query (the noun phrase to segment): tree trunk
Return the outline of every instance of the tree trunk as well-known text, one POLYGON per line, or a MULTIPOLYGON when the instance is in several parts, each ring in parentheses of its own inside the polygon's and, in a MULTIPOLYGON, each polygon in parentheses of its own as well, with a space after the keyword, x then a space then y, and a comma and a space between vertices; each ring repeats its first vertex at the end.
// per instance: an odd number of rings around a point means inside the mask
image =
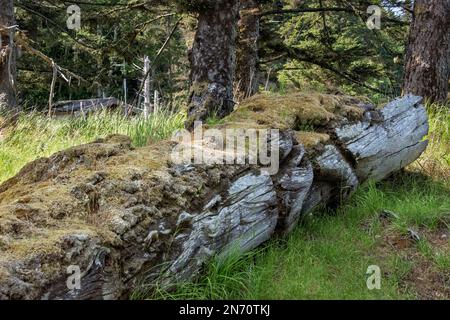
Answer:
POLYGON ((235 85, 236 89, 236 100, 240 101, 257 93, 258 89, 257 67, 258 63, 258 43, 260 23, 258 14, 259 12, 259 7, 256 0, 242 0, 240 10, 240 19, 238 25, 238 36, 237 61, 235 85))
POLYGON ((14 29, 8 28, 15 25, 13 2, 12 0, 0 0, 0 114, 5 112, 10 113, 15 110, 17 105, 14 86, 16 75, 16 54, 13 41, 14 29))
POLYGON ((232 112, 234 107, 233 94, 233 82, 235 67, 235 47, 238 10, 238 0, 218 0, 214 1, 200 1, 197 31, 195 37, 192 49, 190 53, 191 73, 190 77, 191 83, 188 113, 188 120, 185 125, 188 129, 193 127, 194 121, 203 120, 212 115, 223 117, 232 112))
POLYGON ((444 102, 447 98, 448 90, 450 43, 450 0, 416 0, 414 6, 414 15, 410 30, 409 40, 406 57, 405 80, 403 90, 405 94, 410 93, 422 96, 428 99, 432 102, 444 102))

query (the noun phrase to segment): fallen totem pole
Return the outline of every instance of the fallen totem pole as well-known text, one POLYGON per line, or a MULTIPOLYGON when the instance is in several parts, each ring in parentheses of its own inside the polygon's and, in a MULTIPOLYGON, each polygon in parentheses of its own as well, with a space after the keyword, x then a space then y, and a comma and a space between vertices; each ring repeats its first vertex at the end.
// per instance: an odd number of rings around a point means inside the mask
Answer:
POLYGON ((123 299, 143 282, 150 286, 157 283, 169 285, 178 281, 187 281, 198 275, 203 265, 214 255, 225 255, 236 248, 242 251, 252 250, 272 237, 289 233, 301 218, 319 205, 336 205, 349 196, 362 183, 370 179, 378 181, 416 160, 426 148, 428 128, 427 115, 419 97, 405 96, 378 108, 351 97, 311 94, 296 94, 285 96, 257 96, 246 101, 214 128, 221 130, 232 128, 279 128, 278 148, 279 170, 270 174, 263 172, 259 164, 178 164, 169 156, 178 142, 166 141, 135 149, 128 137, 115 135, 59 152, 48 158, 39 159, 27 165, 14 177, 0 185, 0 299, 123 299), (80 284, 73 286, 70 278, 77 269, 80 273, 80 284))

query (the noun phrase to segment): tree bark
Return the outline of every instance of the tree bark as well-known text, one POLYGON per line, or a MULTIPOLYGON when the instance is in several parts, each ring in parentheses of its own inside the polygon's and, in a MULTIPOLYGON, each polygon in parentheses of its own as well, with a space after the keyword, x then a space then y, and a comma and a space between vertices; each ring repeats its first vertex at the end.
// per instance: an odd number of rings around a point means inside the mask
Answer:
POLYGON ((414 16, 410 29, 409 40, 406 57, 405 78, 403 90, 405 94, 410 93, 422 96, 432 102, 444 102, 447 98, 448 92, 450 43, 450 0, 416 0, 414 6, 414 16))
POLYGON ((257 0, 241 0, 240 15, 240 19, 238 25, 238 35, 237 60, 235 85, 236 91, 236 100, 240 101, 258 92, 258 76, 257 72, 258 60, 258 43, 260 23, 260 16, 259 18, 260 9, 257 0))
POLYGON ((16 52, 14 47, 13 36, 15 30, 10 28, 16 24, 14 15, 13 0, 0 0, 0 113, 10 113, 16 110, 17 103, 14 85, 16 77, 16 52))
POLYGON ((188 119, 185 126, 189 129, 193 127, 194 121, 203 120, 212 115, 223 117, 232 112, 234 107, 233 94, 233 83, 235 68, 236 31, 238 12, 238 0, 205 1, 196 2, 198 9, 198 25, 192 49, 190 53, 191 74, 190 79, 191 83, 188 112, 188 119))

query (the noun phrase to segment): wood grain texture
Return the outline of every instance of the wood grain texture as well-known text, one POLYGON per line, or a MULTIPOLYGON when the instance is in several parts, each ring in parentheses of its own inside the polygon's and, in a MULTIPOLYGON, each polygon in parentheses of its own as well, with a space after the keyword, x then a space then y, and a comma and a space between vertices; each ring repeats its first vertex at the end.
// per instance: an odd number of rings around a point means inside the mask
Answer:
POLYGON ((381 109, 364 106, 359 121, 340 117, 321 127, 331 137, 306 148, 300 144, 292 130, 284 130, 280 136, 280 171, 272 176, 261 172, 259 165, 182 165, 171 163, 169 155, 174 142, 164 142, 134 150, 128 137, 113 136, 60 152, 48 158, 38 160, 26 166, 19 174, 0 186, 0 299, 116 299, 125 297, 136 288, 154 289, 156 285, 169 288, 178 281, 186 281, 198 276, 202 266, 214 255, 225 256, 236 249, 243 252, 253 249, 274 236, 288 234, 302 217, 319 205, 337 206, 354 192, 361 183, 369 179, 379 180, 413 162, 427 146, 425 138, 428 128, 426 112, 419 97, 407 96, 390 103, 381 109), (66 284, 68 277, 67 266, 78 265, 82 273, 80 290, 69 290, 66 284))

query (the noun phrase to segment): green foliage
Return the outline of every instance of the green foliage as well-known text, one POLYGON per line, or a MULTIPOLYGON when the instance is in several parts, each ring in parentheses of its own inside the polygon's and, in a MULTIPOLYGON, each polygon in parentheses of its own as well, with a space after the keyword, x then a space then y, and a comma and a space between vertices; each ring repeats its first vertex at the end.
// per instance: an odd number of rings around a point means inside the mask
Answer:
MULTIPOLYGON (((140 4, 135 2, 111 0, 91 1, 92 4, 80 3, 81 15, 81 30, 70 30, 66 28, 66 21, 69 16, 66 11, 69 4, 41 1, 38 6, 34 1, 22 0, 17 3, 16 18, 21 29, 26 31, 28 37, 33 41, 32 46, 41 51, 61 66, 84 78, 86 82, 79 82, 75 79, 70 79, 70 84, 58 76, 54 101, 89 98, 100 96, 111 96, 124 99, 123 80, 127 79, 127 97, 129 102, 133 99, 141 85, 143 61, 144 55, 148 55, 153 64, 151 76, 153 89, 157 89, 166 104, 171 105, 178 91, 186 89, 187 83, 185 75, 188 71, 188 65, 186 53, 186 44, 182 30, 177 29, 171 40, 159 57, 157 61, 153 61, 169 34, 177 18, 173 14, 177 12, 171 3, 164 5, 140 4)), ((52 70, 48 63, 25 52, 18 62, 18 86, 23 106, 29 109, 45 107, 48 100, 52 70)))
MULTIPOLYGON (((345 7, 349 5, 359 13, 337 12, 324 12, 296 13, 279 16, 273 21, 263 23, 263 52, 267 55, 274 55, 280 52, 288 52, 287 59, 281 59, 270 64, 265 68, 275 68, 279 71, 277 79, 283 87, 289 86, 302 91, 312 90, 326 92, 342 92, 355 95, 361 94, 379 96, 396 96, 400 94, 403 75, 403 62, 401 58, 404 52, 408 29, 401 21, 408 21, 409 16, 403 12, 394 13, 385 7, 382 13, 382 24, 380 30, 369 30, 366 25, 367 14, 366 9, 371 4, 385 5, 384 1, 348 1, 348 3, 340 1, 325 1, 322 7, 345 7), (400 21, 400 23, 392 23, 390 19, 400 21)), ((311 0, 304 3, 305 8, 320 8, 322 2, 318 0, 311 0)), ((284 9, 296 9, 295 0, 291 5, 287 5, 284 9)))
MULTIPOLYGON (((184 15, 183 21, 166 48, 154 64, 151 74, 153 89, 159 90, 165 102, 172 106, 177 99, 185 99, 187 92, 189 65, 187 49, 192 43, 195 26, 195 12, 199 12, 215 2, 200 0, 177 0, 146 3, 138 1, 108 0, 93 0, 88 3, 81 2, 81 30, 70 30, 66 28, 67 4, 46 0, 37 4, 31 0, 21 0, 16 3, 16 16, 21 29, 34 41, 32 45, 64 67, 88 80, 79 84, 73 78, 69 84, 59 76, 57 83, 54 101, 87 98, 106 95, 124 99, 123 80, 127 80, 128 102, 132 100, 139 88, 142 75, 142 57, 147 54, 152 62, 176 20, 175 13, 190 12, 190 16, 184 15)), ((277 9, 283 3, 283 9, 331 7, 353 8, 356 12, 315 12, 272 15, 262 18, 259 51, 260 58, 271 62, 261 64, 261 71, 266 74, 271 70, 270 76, 279 90, 286 92, 293 88, 304 91, 338 92, 370 95, 375 99, 382 97, 399 95, 403 76, 403 58, 407 36, 407 24, 410 18, 404 11, 388 9, 387 1, 340 1, 336 0, 280 1, 264 0, 259 2, 262 12, 277 9), (369 30, 365 23, 368 16, 365 9, 372 4, 384 5, 381 30, 369 30), (282 59, 270 61, 272 57, 286 52, 290 53, 282 59)), ((52 74, 50 65, 26 53, 18 61, 18 87, 23 105, 29 109, 46 107, 52 74)), ((266 83, 262 76, 260 84, 266 83)))
POLYGON ((215 1, 201 0, 176 0, 174 1, 182 11, 190 12, 195 13, 201 12, 203 10, 214 8, 215 1))

